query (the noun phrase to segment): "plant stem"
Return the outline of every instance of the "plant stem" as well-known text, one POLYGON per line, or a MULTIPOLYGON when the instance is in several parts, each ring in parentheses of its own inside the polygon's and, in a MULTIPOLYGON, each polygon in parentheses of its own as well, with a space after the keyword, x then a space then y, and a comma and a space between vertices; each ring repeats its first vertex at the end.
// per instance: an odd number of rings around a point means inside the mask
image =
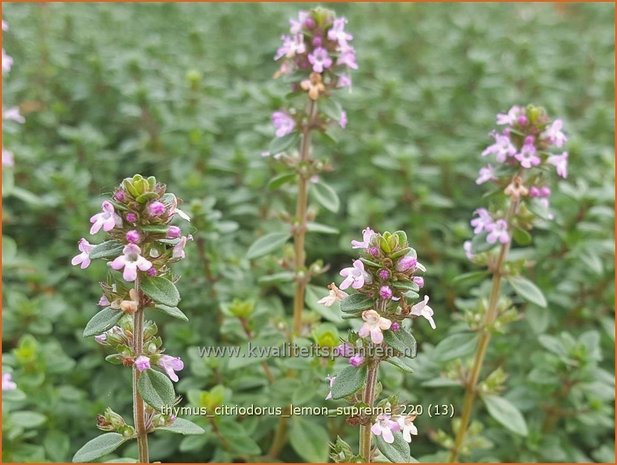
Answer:
MULTIPOLYGON (((366 384, 363 395, 363 401, 370 410, 373 407, 375 390, 376 385, 379 362, 378 360, 369 361, 366 384)), ((360 446, 359 454, 365 461, 365 463, 371 463, 371 425, 361 425, 359 435, 359 448, 360 446)))
POLYGON ((299 335, 301 331, 302 317, 302 313, 304 308, 305 292, 307 283, 307 279, 305 275, 300 276, 301 273, 305 273, 305 269, 306 254, 305 249, 306 219, 308 203, 308 186, 309 178, 304 168, 306 164, 310 159, 310 139, 313 122, 317 108, 315 100, 309 99, 308 110, 308 118, 303 130, 300 151, 300 160, 298 186, 298 192, 295 215, 294 242, 294 248, 296 279, 296 286, 294 298, 293 325, 293 335, 299 335))
MULTIPOLYGON (((315 101, 309 98, 309 102, 307 111, 308 117, 303 129, 300 150, 299 176, 298 183, 298 193, 296 205, 294 234, 294 264, 296 275, 296 283, 293 307, 293 319, 292 330, 289 336, 290 342, 293 342, 294 336, 300 335, 302 326, 302 313, 304 309, 305 293, 308 280, 305 271, 306 252, 304 247, 306 230, 306 220, 308 204, 308 186, 309 178, 304 167, 310 159, 310 140, 311 132, 317 110, 317 105, 315 101)), ((288 418, 282 415, 279 420, 272 444, 268 452, 267 456, 274 459, 278 457, 287 440, 287 434, 288 418)), ((288 415, 290 411, 290 407, 285 407, 283 414, 288 415)))
MULTIPOLYGON (((145 409, 144 402, 138 390, 138 382, 140 374, 134 365, 132 376, 133 402, 133 411, 137 440, 139 460, 140 463, 149 463, 149 455, 147 433, 145 422, 145 409)), ((137 358, 143 351, 143 338, 144 312, 142 304, 142 296, 139 287, 139 276, 136 277, 135 283, 135 287, 138 297, 138 308, 133 316, 133 352, 137 358)))
POLYGON ((480 331, 479 339, 474 357, 472 369, 465 383, 465 392, 461 422, 458 428, 454 445, 451 451, 449 462, 453 463, 458 461, 458 457, 465 438, 470 421, 477 390, 477 385, 480 373, 492 334, 491 327, 495 321, 498 315, 498 306, 500 295, 503 272, 503 266, 507 258, 511 242, 511 221, 518 207, 519 199, 511 197, 508 211, 505 219, 508 225, 508 231, 510 234, 510 241, 501 245, 497 261, 493 269, 492 285, 487 308, 480 331))

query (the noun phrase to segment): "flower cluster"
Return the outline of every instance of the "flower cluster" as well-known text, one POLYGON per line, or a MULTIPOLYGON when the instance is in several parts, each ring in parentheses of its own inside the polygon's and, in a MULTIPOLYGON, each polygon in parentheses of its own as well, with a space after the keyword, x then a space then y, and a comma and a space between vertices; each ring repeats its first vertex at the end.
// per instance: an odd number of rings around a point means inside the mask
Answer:
MULTIPOLYGON (((504 129, 490 133, 495 141, 482 152, 482 157, 493 156, 496 163, 481 167, 476 184, 492 183, 504 191, 505 197, 514 200, 517 205, 527 199, 546 211, 545 217, 549 219, 553 216, 548 212, 551 189, 546 185, 549 173, 554 169, 559 177, 566 178, 568 169, 568 152, 554 153, 554 149, 562 149, 568 138, 563 131, 563 122, 559 119, 551 120, 543 108, 530 105, 524 107, 515 105, 506 113, 497 114, 496 124, 504 129)), ((511 229, 505 209, 496 208, 493 213, 483 207, 475 210, 471 225, 476 235, 483 235, 487 244, 508 244, 511 239, 511 229)), ((473 257, 471 241, 465 244, 467 257, 473 257)))
MULTIPOLYGON (((378 233, 367 227, 363 230, 362 239, 351 241, 351 247, 359 251, 359 258, 353 261, 353 265, 340 271, 342 281, 339 288, 333 282, 329 287, 329 294, 318 301, 328 307, 340 302, 342 312, 350 317, 362 318, 357 331, 351 331, 347 340, 335 348, 335 355, 348 359, 350 367, 337 375, 327 377, 330 389, 326 399, 341 398, 335 394, 337 382, 351 375, 349 370, 366 369, 376 376, 378 363, 389 359, 394 354, 402 359, 415 356, 415 341, 404 321, 421 317, 425 318, 434 330, 433 310, 428 306, 429 297, 425 295, 419 303, 411 304, 420 298, 419 293, 424 284, 424 277, 417 275, 427 270, 418 260, 416 251, 408 245, 407 235, 403 231, 378 233), (345 290, 356 290, 351 296, 345 290), (381 350, 386 348, 394 351, 381 350)), ((413 423, 415 416, 381 414, 364 416, 358 421, 374 435, 382 437, 385 442, 392 444, 395 432, 400 432, 405 441, 411 442, 411 436, 418 433, 413 423)), ((352 397, 347 397, 355 404, 367 404, 366 394, 359 397, 357 393, 352 397)), ((392 398, 380 402, 380 405, 390 405, 392 398)), ((367 383, 375 383, 371 376, 367 375, 367 383)), ((393 412, 399 411, 394 404, 393 412)), ((374 399, 369 398, 367 402, 372 403, 374 399)))
MULTIPOLYGON (((21 113, 19 107, 11 107, 2 110, 2 119, 5 121, 11 121, 20 124, 25 123, 25 119, 21 113)), ((2 47, 2 72, 3 76, 8 75, 13 65, 13 58, 7 54, 2 47)), ((2 146, 2 165, 8 167, 14 166, 14 155, 12 151, 2 146)), ((2 31, 7 31, 9 28, 7 23, 2 19, 2 31)))
MULTIPOLYGON (((285 76, 292 84, 292 91, 304 93, 314 102, 323 97, 329 95, 332 90, 343 88, 351 88, 351 71, 358 69, 355 50, 350 44, 353 37, 345 29, 347 18, 337 17, 333 11, 322 8, 316 8, 309 11, 300 11, 297 19, 291 19, 289 35, 282 35, 282 44, 276 52, 274 59, 282 62, 275 76, 285 76)), ((283 137, 294 132, 302 122, 302 114, 291 110, 280 110, 272 113, 272 122, 275 129, 276 137, 283 137)), ((336 115, 322 115, 313 124, 324 124, 333 119, 342 129, 347 126, 347 113, 341 109, 336 115)))
MULTIPOLYGON (((184 364, 180 357, 171 356, 163 353, 161 337, 157 336, 158 329, 155 323, 148 321, 145 325, 143 335, 143 351, 138 354, 134 353, 133 346, 133 320, 124 318, 121 323, 94 337, 97 343, 110 349, 115 352, 106 359, 112 363, 130 367, 134 366, 139 372, 151 369, 156 366, 164 371, 171 380, 175 382, 180 381, 175 371, 180 371, 184 368, 184 364)), ((126 304, 133 306, 134 312, 136 301, 116 301, 108 305, 112 308, 122 310, 126 304)))
MULTIPOLYGON (((180 227, 171 223, 178 218, 189 221, 188 216, 178 208, 178 201, 174 194, 167 193, 165 185, 156 182, 154 177, 146 178, 136 174, 133 178, 126 178, 113 194, 112 199, 103 201, 101 211, 90 218, 90 233, 94 235, 103 231, 109 236, 109 240, 95 246, 82 237, 78 244, 79 253, 71 261, 72 265, 85 269, 90 265, 93 258, 105 258, 110 269, 121 272, 122 279, 111 283, 101 283, 103 293, 98 302, 99 306, 120 312, 125 315, 132 315, 140 308, 154 307, 158 302, 126 284, 136 282, 140 274, 145 279, 170 275, 170 265, 184 258, 187 241, 192 239, 191 235, 184 235, 180 227)), ((128 367, 134 366, 140 372, 157 365, 174 381, 179 381, 175 371, 183 369, 183 362, 179 359, 162 353, 162 341, 156 336, 157 328, 153 323, 147 322, 144 330, 143 353, 133 353, 133 321, 129 318, 94 337, 97 342, 113 349, 117 353, 107 358, 128 367)))

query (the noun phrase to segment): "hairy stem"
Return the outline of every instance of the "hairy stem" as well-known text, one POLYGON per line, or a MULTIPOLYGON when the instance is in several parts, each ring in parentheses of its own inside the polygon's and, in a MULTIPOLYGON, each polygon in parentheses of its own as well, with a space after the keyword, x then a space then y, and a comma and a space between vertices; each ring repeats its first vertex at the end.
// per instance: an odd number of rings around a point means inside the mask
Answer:
MULTIPOLYGON (((138 384, 140 373, 134 365, 132 376, 133 402, 133 412, 138 448, 139 463, 149 463, 149 455, 147 433, 145 422, 145 409, 144 402, 138 390, 138 384)), ((133 353, 137 357, 143 352, 143 338, 144 312, 142 304, 142 296, 139 287, 139 276, 136 277, 135 283, 135 287, 138 297, 138 308, 133 317, 133 353)))
MULTIPOLYGON (((366 384, 363 394, 363 401, 369 409, 373 408, 379 362, 378 360, 369 361, 366 384)), ((366 463, 371 463, 371 424, 361 425, 359 435, 359 453, 366 463)))
MULTIPOLYGON (((311 132, 317 110, 317 103, 309 98, 306 123, 303 128, 300 150, 299 177, 298 182, 298 193, 296 205, 295 220, 293 231, 294 241, 294 266, 296 274, 296 283, 293 306, 293 319, 292 330, 289 336, 290 342, 301 333, 302 323, 302 314, 304 309, 305 293, 308 280, 305 269, 306 255, 304 244, 306 231, 308 200, 308 186, 309 178, 305 168, 310 159, 310 142, 311 132)), ((288 418, 281 415, 272 444, 267 455, 271 458, 277 458, 285 444, 287 439, 288 418)), ((285 407, 283 414, 289 414, 291 408, 285 407)))
POLYGON ((312 127, 317 108, 315 100, 309 99, 308 110, 308 118, 303 130, 300 151, 300 166, 298 184, 298 192, 295 216, 294 241, 294 247, 296 279, 296 285, 294 299, 293 324, 293 335, 299 335, 301 330, 302 314, 304 308, 305 292, 307 284, 305 269, 306 254, 305 249, 306 220, 308 203, 308 189, 309 177, 305 169, 306 165, 310 160, 310 140, 312 127))
MULTIPOLYGON (((472 368, 470 373, 466 380, 465 387, 465 393, 460 424, 457 431, 454 445, 451 450, 449 462, 453 463, 458 461, 459 454, 467 432, 476 395, 478 381, 484 360, 489 344, 491 337, 491 327, 495 321, 498 315, 498 306, 500 295, 503 272, 503 266, 506 260, 510 247, 511 240, 501 245, 497 261, 493 269, 492 285, 488 305, 487 312, 485 313, 482 325, 479 331, 479 339, 474 356, 472 368)), ((508 211, 505 219, 508 225, 508 231, 511 232, 511 221, 518 207, 519 202, 518 198, 511 197, 508 211)))

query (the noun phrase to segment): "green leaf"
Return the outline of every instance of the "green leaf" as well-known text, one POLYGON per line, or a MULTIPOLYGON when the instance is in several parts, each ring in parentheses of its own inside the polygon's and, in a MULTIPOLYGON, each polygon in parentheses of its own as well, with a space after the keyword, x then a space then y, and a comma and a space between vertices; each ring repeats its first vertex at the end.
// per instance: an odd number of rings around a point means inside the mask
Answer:
POLYGON ((144 277, 141 282, 141 290, 147 295, 155 301, 166 306, 173 307, 177 306, 180 301, 180 295, 175 285, 167 279, 163 277, 144 277))
POLYGON ((144 401, 160 412, 165 406, 173 406, 175 399, 175 394, 172 382, 166 375, 156 370, 149 369, 141 373, 138 383, 138 390, 144 401))
POLYGON ((310 232, 314 232, 326 234, 339 234, 339 230, 333 227, 332 227, 318 223, 312 222, 308 222, 307 225, 307 230, 310 232))
POLYGON ((329 449, 329 436, 325 428, 316 422, 304 418, 300 416, 295 416, 292 418, 289 436, 290 442, 293 448, 300 457, 309 463, 323 463, 327 462, 329 449))
POLYGON ((411 281, 397 281, 392 284, 393 287, 404 291, 409 291, 416 292, 416 294, 419 289, 419 286, 415 283, 411 281))
POLYGON ((161 311, 166 314, 172 317, 177 318, 184 321, 189 321, 188 317, 178 308, 161 304, 156 304, 154 308, 161 311))
POLYGON ((113 309, 110 307, 106 307, 95 314, 88 322, 83 332, 83 338, 100 334, 114 326, 119 319, 123 316, 123 311, 113 309))
POLYGON ((485 270, 486 271, 477 271, 465 273, 457 276, 452 280, 452 283, 458 283, 456 284, 465 283, 466 285, 470 285, 481 281, 489 275, 489 272, 485 270))
POLYGON ((283 271, 281 272, 275 273, 271 275, 261 276, 258 280, 259 283, 267 283, 265 284, 273 283, 292 282, 295 277, 295 273, 292 271, 283 271))
POLYGON ((246 255, 249 260, 257 258, 268 254, 280 248, 284 244, 285 244, 290 237, 290 233, 282 233, 271 233, 261 237, 254 242, 250 247, 246 255))
POLYGON ((410 363, 410 358, 391 357, 387 359, 386 358, 385 362, 390 363, 400 369, 404 371, 409 373, 413 373, 415 371, 414 370, 410 363))
POLYGON ((167 234, 169 227, 168 225, 147 225, 142 227, 142 230, 146 232, 158 234, 167 234))
POLYGON ((393 463, 409 463, 413 462, 410 453, 410 446, 403 438, 402 433, 398 432, 394 432, 394 442, 391 444, 386 443, 381 436, 374 436, 377 447, 384 456, 393 463))
POLYGON ((89 462, 108 454, 112 452, 128 439, 118 433, 110 432, 101 435, 89 441, 76 452, 72 460, 74 462, 89 462))
POLYGON ((282 137, 276 137, 271 141, 269 145, 268 152, 272 155, 276 155, 284 151, 290 147, 297 144, 299 140, 299 135, 295 132, 282 137))
POLYGON ((367 297, 362 294, 352 294, 347 297, 341 301, 340 306, 342 312, 349 313, 358 313, 365 310, 371 309, 374 305, 374 301, 368 297, 367 297))
POLYGON ((288 183, 294 181, 296 177, 296 173, 284 173, 276 176, 269 181, 268 186, 269 190, 275 190, 288 183))
POLYGON ((415 358, 416 354, 416 341, 414 337, 404 329, 402 328, 395 332, 389 330, 384 332, 384 340, 388 345, 401 353, 403 357, 415 358))
POLYGON ((345 397, 354 393, 364 385, 366 381, 367 369, 367 365, 362 366, 357 368, 352 366, 348 366, 341 371, 336 377, 331 390, 332 394, 332 399, 339 399, 345 397))
POLYGON ((472 252, 475 254, 484 252, 489 250, 496 246, 496 244, 491 244, 486 241, 487 233, 483 232, 474 236, 472 240, 472 252))
POLYGON ((482 397, 490 415, 501 424, 508 429, 516 434, 523 436, 528 436, 528 429, 524 418, 518 408, 504 398, 493 395, 485 395, 482 397))
POLYGON ((471 354, 474 350, 476 346, 476 335, 472 333, 460 333, 451 335, 442 340, 435 348, 433 354, 434 359, 439 362, 445 362, 457 358, 461 358, 471 354))
POLYGON ((333 188, 321 181, 319 181, 311 185, 311 191, 317 202, 327 209, 335 213, 339 210, 340 205, 340 201, 336 192, 333 188))
POLYGON ((547 307, 547 302, 541 290, 533 283, 527 279, 521 276, 508 276, 508 281, 518 295, 528 301, 541 307, 547 307))
POLYGON ((516 243, 520 245, 528 245, 532 243, 532 237, 529 232, 525 230, 518 227, 515 227, 513 233, 513 238, 516 243))
POLYGON ((156 428, 157 431, 166 431, 179 434, 188 435, 196 435, 205 433, 204 429, 192 422, 188 420, 180 418, 176 418, 176 419, 172 425, 161 427, 156 428))
POLYGON ((35 428, 41 425, 46 421, 46 417, 42 414, 37 412, 31 411, 19 411, 11 414, 10 418, 12 423, 16 426, 19 426, 25 429, 35 428))
POLYGON ((91 251, 89 255, 90 259, 92 260, 100 258, 109 258, 116 257, 122 254, 123 244, 115 240, 110 240, 94 246, 91 251))

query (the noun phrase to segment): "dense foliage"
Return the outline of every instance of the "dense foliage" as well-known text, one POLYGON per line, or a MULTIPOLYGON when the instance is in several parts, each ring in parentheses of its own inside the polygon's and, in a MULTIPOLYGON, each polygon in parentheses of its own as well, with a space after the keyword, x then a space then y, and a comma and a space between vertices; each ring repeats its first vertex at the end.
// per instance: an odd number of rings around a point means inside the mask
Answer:
MULTIPOLYGON (((107 349, 81 334, 96 311, 107 266, 94 261, 85 271, 70 265, 92 216, 121 180, 136 173, 155 176, 186 202, 180 207, 190 215, 193 240, 177 270, 182 309, 190 325, 162 313, 153 315, 168 352, 185 360, 175 387, 185 405, 212 408, 223 405, 335 407, 346 403, 328 400, 327 375, 347 367, 347 360, 279 358, 263 359, 202 357, 203 347, 283 344, 290 332, 294 294, 291 243, 268 243, 264 254, 255 254, 255 240, 280 230, 295 204, 296 190, 279 159, 263 156, 275 135, 270 115, 285 106, 286 81, 271 79, 279 66, 273 59, 289 20, 301 7, 293 4, 4 4, 3 47, 15 62, 3 81, 4 108, 19 106, 26 122, 4 121, 2 144, 13 152, 13 166, 3 165, 3 373, 10 373, 17 389, 3 390, 3 461, 67 461, 95 434, 95 419, 108 406, 131 419, 130 373, 106 362, 107 349)), ((555 218, 537 224, 532 235, 519 236, 509 258, 536 287, 534 304, 511 292, 516 308, 502 334, 495 334, 484 361, 482 388, 491 400, 476 403, 463 461, 614 461, 614 247, 614 112, 614 7, 610 4, 335 4, 336 13, 347 16, 359 67, 354 73, 351 94, 342 89, 336 97, 348 115, 346 127, 315 135, 315 155, 329 160, 319 176, 329 188, 314 190, 308 212, 318 219, 306 238, 307 263, 317 264, 308 288, 301 342, 335 346, 351 326, 338 310, 317 303, 355 258, 349 244, 368 226, 380 231, 404 231, 426 267, 424 293, 430 295, 436 330, 423 319, 412 326, 419 352, 404 368, 381 364, 382 397, 397 395, 401 403, 423 406, 410 454, 419 461, 446 461, 465 394, 456 378, 476 345, 465 329, 489 294, 490 281, 466 256, 462 244, 473 236, 469 223, 473 210, 489 202, 475 182, 497 113, 532 101, 563 120, 568 135, 569 177, 552 186, 551 209, 555 218), (454 424, 448 408, 429 416, 429 406, 454 406, 454 424)), ((275 416, 194 416, 190 418, 207 433, 187 436, 155 432, 149 439, 152 461, 260 461, 326 461, 338 436, 357 451, 357 427, 340 416, 296 416, 283 423, 275 416)), ((133 442, 108 457, 138 457, 133 442)))

